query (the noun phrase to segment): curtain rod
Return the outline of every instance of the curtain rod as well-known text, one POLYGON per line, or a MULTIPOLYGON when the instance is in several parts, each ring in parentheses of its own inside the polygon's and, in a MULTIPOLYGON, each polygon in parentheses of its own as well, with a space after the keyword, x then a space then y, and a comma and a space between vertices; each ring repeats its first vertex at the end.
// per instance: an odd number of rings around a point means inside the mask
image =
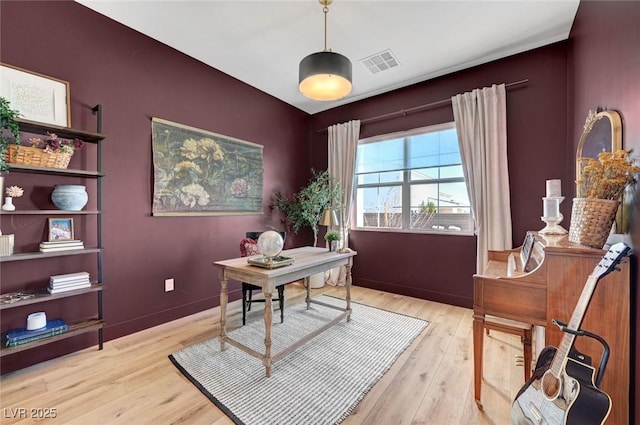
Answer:
MULTIPOLYGON (((449 98, 421 105, 414 107, 371 117, 360 120, 361 125, 393 118, 400 116, 405 116, 412 113, 421 112, 421 111, 446 105, 451 103, 451 99, 449 98)), ((525 79, 505 84, 505 88, 509 88, 525 84, 530 80, 526 79, 525 79)), ((322 129, 316 131, 318 132, 323 132, 328 131, 327 127, 322 129)))

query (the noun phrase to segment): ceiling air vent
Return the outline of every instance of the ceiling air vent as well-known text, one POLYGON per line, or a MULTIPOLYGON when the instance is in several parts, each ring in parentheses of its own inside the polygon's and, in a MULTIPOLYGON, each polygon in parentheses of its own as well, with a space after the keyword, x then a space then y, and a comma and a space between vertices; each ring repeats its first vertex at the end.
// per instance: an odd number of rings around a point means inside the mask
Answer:
POLYGON ((373 74, 390 69, 399 65, 398 61, 393 54, 389 49, 375 54, 360 60, 361 63, 373 74))

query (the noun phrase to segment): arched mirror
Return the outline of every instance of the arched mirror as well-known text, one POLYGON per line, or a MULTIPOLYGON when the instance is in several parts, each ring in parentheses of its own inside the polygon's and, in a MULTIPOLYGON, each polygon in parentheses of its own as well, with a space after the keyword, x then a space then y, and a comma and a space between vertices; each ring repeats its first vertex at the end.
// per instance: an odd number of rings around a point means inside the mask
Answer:
MULTIPOLYGON (((591 110, 588 114, 584 127, 583 133, 579 142, 576 155, 576 180, 577 182, 580 178, 582 164, 580 158, 597 158, 600 152, 613 152, 622 149, 622 132, 620 115, 615 111, 595 111, 591 110)), ((618 233, 624 232, 627 224, 622 215, 622 208, 620 208, 616 218, 616 228, 618 233)), ((582 197, 586 194, 582 193, 580 185, 576 185, 576 197, 582 197)), ((624 199, 621 204, 625 204, 624 199)))

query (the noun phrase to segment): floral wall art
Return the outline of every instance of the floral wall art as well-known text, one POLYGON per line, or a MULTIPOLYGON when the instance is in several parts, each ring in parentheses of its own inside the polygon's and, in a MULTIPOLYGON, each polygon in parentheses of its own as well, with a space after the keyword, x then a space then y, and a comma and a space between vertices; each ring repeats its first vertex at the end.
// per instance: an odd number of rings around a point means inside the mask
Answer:
POLYGON ((245 141, 153 117, 152 122, 152 132, 154 175, 153 216, 200 215, 229 215, 262 214, 263 160, 263 146, 245 141))

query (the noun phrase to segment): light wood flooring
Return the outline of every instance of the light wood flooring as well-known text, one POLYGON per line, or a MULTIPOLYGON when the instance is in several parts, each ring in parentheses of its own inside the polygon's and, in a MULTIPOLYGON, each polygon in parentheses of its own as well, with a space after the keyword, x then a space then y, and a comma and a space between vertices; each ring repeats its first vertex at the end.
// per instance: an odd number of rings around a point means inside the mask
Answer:
MULTIPOLYGON (((231 420, 213 404, 172 365, 167 356, 182 348, 218 335, 219 308, 206 311, 111 341, 106 342, 102 351, 91 348, 0 377, 0 424, 23 424, 36 422, 32 418, 22 419, 14 417, 19 408, 25 408, 29 417, 32 409, 55 409, 55 418, 43 419, 38 423, 51 424, 105 425, 172 424, 232 424, 231 420)), ((359 287, 352 287, 352 300, 428 320, 430 324, 394 364, 345 421, 343 425, 460 424, 507 424, 511 401, 523 382, 523 368, 515 364, 514 357, 522 354, 520 340, 516 337, 496 332, 485 338, 485 373, 483 387, 484 412, 478 410, 473 399, 472 310, 359 287)), ((305 289, 297 283, 287 286, 287 304, 302 302, 305 289)), ((241 325, 241 304, 236 301, 229 305, 229 329, 241 325)), ((344 297, 345 288, 327 287, 313 291, 314 295, 321 292, 344 297)), ((261 320, 261 305, 255 303, 248 320, 261 320)))

